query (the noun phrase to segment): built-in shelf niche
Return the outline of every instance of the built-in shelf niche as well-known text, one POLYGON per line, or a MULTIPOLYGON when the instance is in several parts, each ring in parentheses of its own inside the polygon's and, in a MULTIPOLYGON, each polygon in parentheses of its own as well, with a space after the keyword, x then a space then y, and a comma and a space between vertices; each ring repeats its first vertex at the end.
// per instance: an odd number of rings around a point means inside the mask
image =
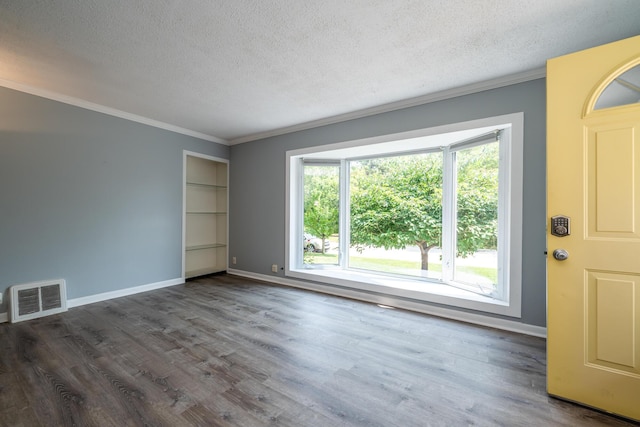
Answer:
POLYGON ((223 159, 219 159, 198 155, 194 153, 185 153, 185 190, 184 265, 184 272, 185 278, 189 278, 217 272, 226 271, 228 258, 227 245, 227 237, 228 220, 227 216, 228 198, 228 162, 223 159))

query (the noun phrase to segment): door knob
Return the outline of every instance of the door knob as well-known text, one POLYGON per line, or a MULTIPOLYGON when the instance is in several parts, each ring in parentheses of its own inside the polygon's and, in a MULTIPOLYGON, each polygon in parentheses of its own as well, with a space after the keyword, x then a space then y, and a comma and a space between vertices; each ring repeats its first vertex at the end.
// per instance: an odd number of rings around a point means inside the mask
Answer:
POLYGON ((569 256, 568 252, 566 250, 562 249, 557 249, 553 251, 553 256, 556 260, 561 261, 562 261, 566 260, 569 256))

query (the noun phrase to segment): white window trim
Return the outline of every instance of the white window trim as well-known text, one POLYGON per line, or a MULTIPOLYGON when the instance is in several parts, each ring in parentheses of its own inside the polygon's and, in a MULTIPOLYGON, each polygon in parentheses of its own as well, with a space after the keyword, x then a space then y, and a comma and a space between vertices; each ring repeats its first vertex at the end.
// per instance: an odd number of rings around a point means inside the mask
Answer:
MULTIPOLYGON (((522 206, 524 113, 511 114, 411 131, 288 151, 286 155, 285 256, 285 275, 294 278, 324 283, 337 286, 390 295, 514 317, 521 318, 522 276, 522 206), (476 130, 488 129, 511 124, 511 138, 510 151, 502 153, 511 159, 504 163, 509 169, 506 173, 510 176, 510 192, 506 202, 510 207, 505 225, 510 231, 510 238, 508 243, 509 263, 503 263, 504 271, 498 273, 507 277, 504 300, 497 300, 443 284, 420 281, 413 279, 349 270, 312 269, 296 268, 297 255, 302 252, 302 239, 298 238, 303 221, 298 207, 302 196, 302 182, 298 179, 291 179, 292 175, 298 177, 297 168, 301 167, 300 157, 311 158, 326 158, 330 151, 341 157, 348 157, 350 152, 364 154, 369 150, 390 147, 400 141, 404 144, 411 143, 411 139, 418 139, 428 145, 430 140, 449 136, 458 140, 476 130)), ((340 248, 341 255, 348 248, 340 248)))

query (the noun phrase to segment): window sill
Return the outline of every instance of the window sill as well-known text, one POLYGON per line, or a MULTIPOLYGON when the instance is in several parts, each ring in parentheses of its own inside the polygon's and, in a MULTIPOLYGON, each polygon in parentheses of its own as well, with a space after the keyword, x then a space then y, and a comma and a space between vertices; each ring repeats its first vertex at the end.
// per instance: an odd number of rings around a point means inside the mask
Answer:
POLYGON ((515 307, 507 302, 495 299, 444 284, 376 274, 359 271, 334 269, 294 269, 286 271, 286 275, 290 277, 370 292, 399 297, 420 301, 441 304, 461 308, 520 318, 519 304, 515 307))

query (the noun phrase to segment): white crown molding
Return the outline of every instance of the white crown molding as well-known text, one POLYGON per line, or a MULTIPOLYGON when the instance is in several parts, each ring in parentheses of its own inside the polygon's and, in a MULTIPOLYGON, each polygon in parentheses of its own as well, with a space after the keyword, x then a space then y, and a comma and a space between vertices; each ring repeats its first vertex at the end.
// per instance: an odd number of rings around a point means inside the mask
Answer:
POLYGON ((105 114, 154 127, 193 137, 212 142, 229 145, 227 140, 210 135, 187 129, 166 123, 130 113, 94 103, 77 98, 64 95, 43 89, 4 79, 0 79, 0 87, 11 89, 48 99, 89 110, 105 114))
POLYGON ((546 77, 546 67, 536 69, 463 86, 391 103, 330 117, 281 128, 269 131, 261 132, 230 140, 228 145, 234 145, 266 138, 314 128, 388 112, 471 94, 534 80, 546 77))
POLYGON ((546 328, 513 321, 505 319, 492 317, 418 302, 414 302, 376 294, 372 294, 349 289, 296 280, 279 276, 273 276, 233 269, 228 269, 227 273, 266 282, 349 298, 372 303, 385 305, 417 312, 488 327, 539 337, 546 338, 546 328))
POLYGON ((225 145, 234 145, 266 138, 356 119, 452 98, 538 79, 546 77, 546 67, 536 69, 442 91, 352 112, 290 126, 253 134, 229 140, 191 130, 87 101, 4 79, 0 79, 0 86, 37 96, 132 121, 162 129, 225 145))

